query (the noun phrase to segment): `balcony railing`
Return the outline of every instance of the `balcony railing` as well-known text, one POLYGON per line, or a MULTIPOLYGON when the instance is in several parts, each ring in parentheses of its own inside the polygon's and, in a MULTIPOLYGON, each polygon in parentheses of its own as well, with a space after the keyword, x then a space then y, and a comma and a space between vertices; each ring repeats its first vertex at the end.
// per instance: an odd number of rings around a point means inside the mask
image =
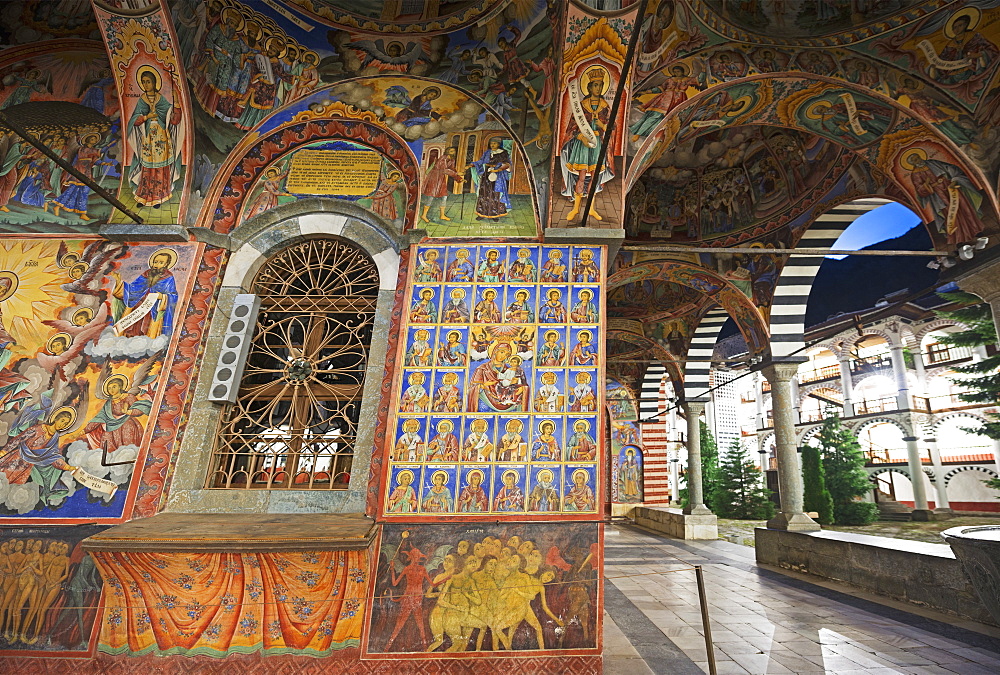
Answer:
POLYGON ((827 379, 835 378, 840 376, 840 369, 838 365, 829 365, 809 370, 799 372, 798 376, 800 384, 804 384, 827 379))
POLYGON ((873 372, 892 369, 892 363, 889 354, 852 359, 850 363, 852 374, 872 373, 873 372))
POLYGON ((931 344, 927 346, 926 357, 926 365, 937 365, 969 359, 973 356, 970 349, 962 347, 955 347, 939 344, 931 344))
POLYGON ((950 410, 962 408, 983 407, 985 404, 967 402, 960 398, 961 394, 957 393, 929 397, 913 397, 914 408, 923 411, 932 412, 950 410))
POLYGON ((855 415, 862 415, 894 411, 898 409, 898 403, 895 396, 888 396, 874 399, 867 399, 854 402, 855 415))

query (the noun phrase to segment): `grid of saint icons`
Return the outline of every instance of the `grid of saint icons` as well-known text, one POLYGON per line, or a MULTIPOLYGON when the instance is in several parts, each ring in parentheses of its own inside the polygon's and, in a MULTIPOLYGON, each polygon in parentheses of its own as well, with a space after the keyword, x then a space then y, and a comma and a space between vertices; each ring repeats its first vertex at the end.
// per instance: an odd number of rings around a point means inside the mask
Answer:
POLYGON ((406 333, 385 504, 386 514, 570 512, 595 513, 597 484, 599 379, 603 358, 599 329, 601 318, 601 249, 592 246, 484 245, 416 246, 406 310, 406 333))

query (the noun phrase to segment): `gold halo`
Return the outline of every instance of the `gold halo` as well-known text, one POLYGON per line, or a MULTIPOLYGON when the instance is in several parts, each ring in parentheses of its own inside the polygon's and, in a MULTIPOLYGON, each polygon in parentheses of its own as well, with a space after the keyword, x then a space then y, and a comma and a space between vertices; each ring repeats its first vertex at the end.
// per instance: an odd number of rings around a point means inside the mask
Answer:
POLYGON ((422 378, 426 379, 424 373, 418 371, 416 372, 411 372, 408 378, 408 381, 412 381, 412 379, 418 376, 422 378))
POLYGON ((81 279, 83 275, 89 268, 89 264, 85 262, 79 262, 72 265, 69 270, 68 275, 71 279, 77 280, 81 279), (76 276, 74 276, 74 271, 77 271, 76 276))
POLYGON ((79 255, 75 253, 67 253, 61 257, 57 265, 62 268, 67 268, 79 262, 79 255))
POLYGON ((500 340, 498 339, 490 345, 487 349, 487 354, 491 359, 496 349, 502 345, 511 351, 511 354, 513 354, 513 349, 510 344, 507 340, 500 340))
POLYGON ((549 479, 550 481, 554 479, 554 474, 552 470, 548 468, 540 469, 536 475, 536 480, 542 481, 542 474, 547 473, 550 477, 549 479))
POLYGON ((453 371, 446 371, 442 378, 442 382, 446 383, 451 382, 458 382, 458 373, 453 371))
POLYGON ((66 412, 70 413, 71 417, 71 421, 67 428, 73 426, 77 420, 78 414, 77 410, 70 406, 63 406, 58 408, 51 413, 47 419, 47 424, 52 425, 54 421, 61 413, 66 412))
POLYGON ((469 250, 465 248, 461 248, 456 251, 456 258, 463 258, 461 257, 469 258, 470 254, 469 250))
POLYGON ((590 424, 588 420, 581 419, 574 422, 574 427, 575 429, 578 424, 583 424, 584 426, 585 431, 589 431, 590 429, 590 424))
POLYGON ((473 418, 470 423, 470 429, 476 430, 475 429, 478 423, 482 423, 482 425, 488 430, 488 421, 484 418, 473 418))
POLYGON ((505 425, 505 429, 509 429, 510 425, 516 422, 519 426, 520 425, 519 429, 523 429, 523 423, 521 420, 517 419, 509 419, 505 425))
POLYGON ((900 156, 900 162, 903 167, 911 171, 916 169, 916 166, 909 161, 909 157, 915 154, 919 156, 923 160, 927 160, 927 155, 926 151, 920 148, 912 148, 903 150, 900 156))
POLYGON ((461 288, 453 288, 449 294, 449 297, 454 297, 457 293, 459 298, 465 298, 466 294, 465 290, 461 288))
POLYGON ((467 481, 473 474, 478 474, 480 477, 480 485, 485 481, 485 472, 481 469, 474 469, 470 471, 466 474, 467 481))
POLYGON ((417 297, 422 299, 424 292, 429 292, 432 299, 434 298, 434 289, 428 287, 424 287, 419 289, 417 297))
POLYGON ((542 425, 547 424, 552 424, 553 428, 553 432, 555 432, 556 428, 555 421, 550 419, 540 420, 538 427, 537 428, 540 433, 542 425))
POLYGON ((730 117, 734 117, 742 114, 752 106, 752 100, 749 95, 745 95, 734 100, 733 105, 739 104, 741 106, 737 109, 726 112, 726 116, 730 117))
POLYGON ((495 248, 491 248, 486 251, 486 257, 488 258, 490 253, 496 253, 498 258, 499 258, 500 254, 499 250, 495 248))
POLYGON ((408 430, 406 429, 412 424, 410 423, 416 424, 418 431, 419 429, 419 420, 412 418, 408 418, 403 421, 402 428, 404 432, 408 430))
POLYGON ((443 475, 447 484, 449 476, 444 470, 437 470, 432 473, 430 478, 430 482, 434 484, 434 479, 439 475, 443 475))
POLYGON ((504 478, 509 475, 513 475, 515 479, 515 485, 521 477, 516 470, 510 469, 505 471, 501 475, 502 482, 504 478))
POLYGON ((90 132, 81 136, 80 140, 81 144, 85 146, 87 143, 88 139, 93 138, 99 142, 101 138, 101 134, 94 132, 90 132))
POLYGON ((676 68, 681 68, 683 72, 683 77, 686 77, 690 75, 690 65, 685 62, 676 62, 668 65, 664 70, 670 72, 670 76, 672 76, 672 71, 676 68))
POLYGON ((575 479, 577 475, 581 474, 584 476, 585 482, 590 478, 589 472, 584 469, 577 469, 572 473, 571 478, 575 484, 575 479))
POLYGON ((522 257, 526 258, 530 258, 531 252, 529 249, 525 248, 520 248, 517 253, 517 255, 520 259, 522 257), (523 252, 524 256, 521 255, 523 252))
POLYGON ((585 377, 587 382, 592 381, 592 377, 589 372, 584 371, 580 371, 582 372, 578 372, 575 378, 575 381, 579 382, 582 377, 585 377))
POLYGON ((410 480, 411 485, 414 479, 414 472, 408 469, 405 469, 398 472, 396 476, 397 485, 398 484, 402 483, 401 479, 404 475, 408 475, 410 480))
POLYGON ((823 100, 813 102, 807 109, 805 113, 807 118, 815 120, 823 119, 823 115, 818 111, 821 106, 832 110, 833 103, 823 100))
POLYGON ((45 348, 48 353, 55 355, 54 351, 52 349, 52 343, 58 338, 62 338, 66 344, 66 348, 67 350, 72 343, 72 336, 65 332, 59 332, 50 337, 46 343, 45 348))
POLYGON ((141 90, 141 82, 142 76, 148 72, 153 75, 155 82, 155 90, 160 91, 162 84, 162 78, 158 71, 151 66, 146 65, 139 68, 136 74, 136 81, 140 86, 141 90))
POLYGON ((592 341, 593 339, 593 335, 591 331, 589 330, 582 330, 578 332, 577 336, 578 340, 585 334, 587 335, 588 339, 588 340, 592 341))
POLYGON ((0 302, 12 296, 19 286, 19 278, 13 271, 5 270, 0 272, 0 280, 5 279, 9 281, 9 288, 0 292, 0 302))
POLYGON ((77 317, 81 315, 86 315, 87 319, 84 323, 88 323, 93 320, 94 316, 94 312, 91 308, 83 307, 74 312, 72 316, 72 320, 75 325, 77 317))
POLYGON ((441 420, 437 425, 436 429, 440 430, 442 426, 446 424, 451 426, 450 427, 450 431, 454 429, 454 423, 450 420, 441 420))
POLYGON ((239 23, 235 28, 236 32, 244 29, 245 21, 243 15, 234 7, 230 6, 222 10, 221 15, 223 23, 228 23, 227 19, 231 16, 235 16, 239 19, 239 23))
POLYGON ((954 24, 959 18, 964 16, 969 19, 969 23, 968 30, 973 30, 978 27, 981 17, 981 11, 975 7, 966 7, 954 13, 949 19, 945 25, 944 29, 944 33, 947 38, 951 39, 955 37, 954 28, 954 24))
POLYGON ((105 380, 102 386, 102 390, 105 396, 111 396, 108 391, 109 385, 112 381, 118 381, 122 382, 122 392, 126 392, 130 387, 129 378, 125 375, 120 373, 112 375, 105 380))
POLYGON ((264 51, 267 52, 269 51, 271 46, 274 42, 279 42, 282 48, 280 52, 276 56, 276 58, 281 58, 285 55, 287 48, 287 44, 281 37, 277 36, 271 36, 265 40, 264 51))
POLYGON ((590 77, 591 72, 598 71, 604 74, 603 81, 603 87, 600 93, 602 97, 609 90, 611 75, 606 67, 599 65, 593 65, 586 69, 580 79, 580 86, 581 90, 584 95, 589 95, 588 87, 591 80, 590 77))
POLYGON ((303 61, 311 60, 315 61, 315 65, 319 65, 320 59, 318 53, 314 51, 311 50, 303 52, 300 56, 303 61))
POLYGON ((167 254, 170 258, 170 259, 165 269, 171 269, 176 265, 178 258, 177 252, 171 248, 161 248, 153 253, 148 260, 148 266, 152 268, 152 262, 159 254, 167 254))
POLYGON ((422 334, 427 337, 431 336, 430 335, 428 330, 426 329, 420 329, 415 332, 415 336, 419 338, 422 334))

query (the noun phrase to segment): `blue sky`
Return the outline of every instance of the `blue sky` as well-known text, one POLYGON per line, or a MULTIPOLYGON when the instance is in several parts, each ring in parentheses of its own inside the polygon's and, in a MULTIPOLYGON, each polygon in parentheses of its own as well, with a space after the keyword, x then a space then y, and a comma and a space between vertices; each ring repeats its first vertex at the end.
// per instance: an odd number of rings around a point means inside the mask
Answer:
MULTIPOLYGON (((901 235, 920 224, 920 217, 905 206, 892 202, 875 209, 857 218, 839 237, 833 248, 844 250, 857 250, 901 235)), ((847 256, 827 256, 828 258, 841 259, 847 256)))

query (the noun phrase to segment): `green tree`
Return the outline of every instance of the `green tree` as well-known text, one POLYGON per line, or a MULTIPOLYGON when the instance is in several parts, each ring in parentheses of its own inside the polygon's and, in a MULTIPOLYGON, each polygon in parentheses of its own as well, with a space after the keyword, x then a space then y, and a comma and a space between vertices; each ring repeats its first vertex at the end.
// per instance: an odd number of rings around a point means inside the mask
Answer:
POLYGON ((762 485, 762 475, 760 470, 748 455, 746 450, 738 441, 734 441, 728 452, 719 462, 717 483, 712 508, 716 515, 726 518, 765 520, 773 517, 775 513, 774 505, 770 500, 771 491, 762 485))
POLYGON ((806 512, 818 512, 818 522, 824 525, 834 524, 834 510, 832 497, 826 486, 825 473, 819 449, 806 444, 802 449, 801 458, 804 489, 804 508, 806 512))
MULTIPOLYGON (((702 476, 702 486, 704 498, 704 502, 710 509, 714 510, 715 496, 717 485, 719 466, 719 456, 717 444, 706 423, 701 420, 700 425, 700 441, 702 476)), ((679 500, 685 509, 688 505, 688 488, 679 489, 679 500)))
POLYGON ((869 492, 872 488, 865 466, 865 457, 853 433, 843 426, 838 416, 832 416, 825 419, 820 430, 814 438, 821 452, 826 487, 833 501, 833 520, 836 525, 863 525, 873 523, 879 515, 877 504, 858 500, 869 492))
MULTIPOLYGON (((977 296, 964 292, 940 293, 941 298, 960 305, 954 310, 937 312, 938 316, 963 324, 967 328, 941 336, 938 342, 950 346, 968 348, 997 345, 997 336, 990 306, 982 302, 977 296)), ((965 402, 992 405, 1000 404, 1000 352, 977 362, 952 368, 959 375, 951 380, 956 384, 968 388, 969 392, 958 395, 965 402)), ((1000 414, 988 413, 986 423, 968 431, 1000 440, 1000 414)))

